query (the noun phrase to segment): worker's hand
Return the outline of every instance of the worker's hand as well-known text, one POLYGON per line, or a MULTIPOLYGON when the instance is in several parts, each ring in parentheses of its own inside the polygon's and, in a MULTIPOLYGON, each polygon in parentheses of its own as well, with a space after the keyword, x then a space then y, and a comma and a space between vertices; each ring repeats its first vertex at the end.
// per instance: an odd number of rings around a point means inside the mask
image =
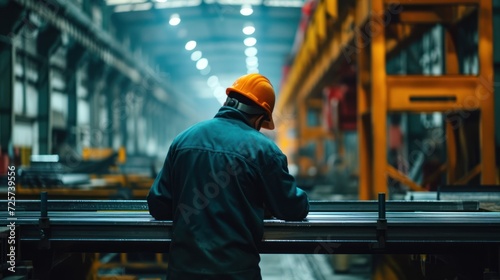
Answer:
POLYGON ((273 219, 274 217, 270 211, 269 211, 267 207, 264 206, 264 219, 273 219))

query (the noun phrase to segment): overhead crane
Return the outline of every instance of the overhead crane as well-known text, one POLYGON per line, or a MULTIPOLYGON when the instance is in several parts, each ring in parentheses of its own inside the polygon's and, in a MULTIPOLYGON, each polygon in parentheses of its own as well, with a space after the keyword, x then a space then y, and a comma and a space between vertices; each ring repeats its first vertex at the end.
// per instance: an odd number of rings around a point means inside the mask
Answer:
POLYGON ((436 170, 437 175, 446 170, 446 183, 452 185, 466 184, 476 176, 480 176, 482 185, 494 185, 496 181, 494 131, 492 13, 492 0, 410 0, 406 1, 376 0, 339 1, 333 0, 319 1, 305 34, 305 38, 283 85, 277 107, 277 115, 297 114, 297 124, 283 122, 279 128, 278 142, 286 143, 286 130, 290 125, 297 128, 297 150, 310 141, 318 141, 316 154, 324 153, 321 149, 321 142, 328 138, 328 133, 318 127, 309 127, 306 122, 308 108, 319 108, 314 103, 313 93, 321 92, 326 85, 337 82, 345 75, 346 66, 353 65, 356 69, 357 113, 357 130, 359 150, 359 199, 374 199, 377 193, 388 191, 388 176, 402 183, 414 191, 423 191, 423 187, 389 164, 387 160, 387 114, 391 112, 429 112, 454 113, 480 111, 479 130, 480 162, 473 168, 460 172, 458 168, 460 158, 457 154, 457 142, 453 125, 447 121, 445 134, 447 157, 447 162, 436 170), (387 75, 385 62, 438 23, 445 27, 445 73, 439 76, 411 75, 387 75), (456 29, 459 24, 475 13, 477 18, 479 70, 477 75, 462 75, 459 70, 456 29))

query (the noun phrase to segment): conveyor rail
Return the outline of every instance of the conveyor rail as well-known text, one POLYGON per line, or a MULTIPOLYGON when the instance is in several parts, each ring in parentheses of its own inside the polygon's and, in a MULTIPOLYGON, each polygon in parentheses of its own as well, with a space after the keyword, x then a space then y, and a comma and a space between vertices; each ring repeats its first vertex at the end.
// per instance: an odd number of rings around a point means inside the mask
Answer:
MULTIPOLYGON (((148 210, 148 208, 146 200, 49 200, 47 206, 49 211, 104 211, 109 210, 144 211, 148 210)), ((423 200, 415 201, 391 200, 385 202, 387 211, 401 211, 399 212, 414 211, 479 211, 479 203, 476 201, 441 201, 423 200)), ((378 210, 378 201, 374 200, 368 201, 348 200, 338 201, 314 200, 310 202, 310 212, 373 212, 378 210)), ((40 200, 16 200, 16 211, 40 211, 40 200)), ((7 200, 0 200, 0 205, 7 205, 7 200)))
MULTIPOLYGON (((473 211, 470 207, 475 203, 445 202, 387 202, 382 216, 380 212, 380 202, 313 202, 311 204, 312 210, 305 221, 286 221, 275 219, 264 219, 264 236, 259 248, 262 253, 313 253, 322 254, 345 253, 408 253, 412 254, 425 253, 483 252, 493 249, 498 251, 500 247, 500 212, 473 211), (424 207, 427 211, 418 210, 419 205, 424 207), (324 209, 335 209, 338 211, 321 211, 324 209), (385 220, 381 228, 381 217, 385 220), (341 204, 347 208, 341 209, 341 204)), ((24 256, 35 253, 42 242, 51 249, 60 252, 167 252, 171 237, 172 221, 157 221, 150 216, 143 201, 50 201, 46 203, 47 214, 50 236, 41 236, 41 222, 40 201, 16 201, 17 210, 14 217, 19 230, 19 237, 24 256), (71 206, 64 211, 64 206, 71 206)), ((2 211, 0 219, 9 221, 11 217, 2 211)))

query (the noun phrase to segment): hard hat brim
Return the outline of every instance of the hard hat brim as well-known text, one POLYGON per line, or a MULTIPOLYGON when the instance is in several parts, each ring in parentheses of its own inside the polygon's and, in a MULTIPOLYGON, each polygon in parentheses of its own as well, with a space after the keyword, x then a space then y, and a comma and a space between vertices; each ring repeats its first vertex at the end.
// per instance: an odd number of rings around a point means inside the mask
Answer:
POLYGON ((264 128, 270 130, 274 130, 275 127, 274 122, 272 118, 273 117, 270 117, 270 121, 264 121, 262 124, 262 128, 264 128))

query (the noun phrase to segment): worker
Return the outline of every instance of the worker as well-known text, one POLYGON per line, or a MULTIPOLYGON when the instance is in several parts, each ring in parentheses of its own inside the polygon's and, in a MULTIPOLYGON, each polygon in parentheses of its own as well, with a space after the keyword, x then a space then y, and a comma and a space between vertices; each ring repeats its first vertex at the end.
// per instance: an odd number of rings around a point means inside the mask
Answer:
POLYGON ((260 128, 275 129, 272 114, 275 101, 275 94, 272 84, 265 76, 258 74, 249 74, 240 77, 226 90, 227 98, 224 104, 213 118, 194 125, 177 136, 170 147, 163 166, 152 186, 147 197, 150 213, 156 220, 173 220, 167 275, 168 280, 225 279, 261 279, 259 245, 263 236, 263 222, 266 212, 278 219, 299 221, 305 219, 309 211, 309 202, 307 194, 297 186, 295 179, 288 171, 286 157, 273 141, 260 132, 260 128))

